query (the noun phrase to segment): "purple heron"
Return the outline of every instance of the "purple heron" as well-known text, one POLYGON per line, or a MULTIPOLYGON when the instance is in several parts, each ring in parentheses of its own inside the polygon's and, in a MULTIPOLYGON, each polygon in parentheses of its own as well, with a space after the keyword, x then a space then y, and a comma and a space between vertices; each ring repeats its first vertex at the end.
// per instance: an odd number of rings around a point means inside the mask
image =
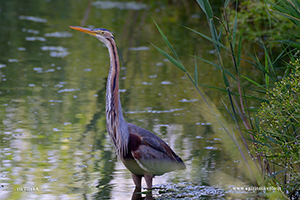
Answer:
POLYGON ((141 188, 141 180, 144 176, 148 189, 152 189, 152 181, 154 176, 163 174, 175 170, 186 169, 185 165, 181 158, 175 154, 173 150, 161 139, 151 132, 135 125, 126 122, 123 116, 119 92, 119 73, 120 69, 117 48, 114 38, 111 32, 106 29, 101 28, 93 29, 85 28, 74 26, 70 26, 70 28, 89 34, 95 37, 105 44, 109 51, 110 63, 110 68, 107 80, 106 93, 106 116, 107 130, 109 134, 117 153, 117 155, 126 167, 132 174, 132 178, 137 188, 141 188))

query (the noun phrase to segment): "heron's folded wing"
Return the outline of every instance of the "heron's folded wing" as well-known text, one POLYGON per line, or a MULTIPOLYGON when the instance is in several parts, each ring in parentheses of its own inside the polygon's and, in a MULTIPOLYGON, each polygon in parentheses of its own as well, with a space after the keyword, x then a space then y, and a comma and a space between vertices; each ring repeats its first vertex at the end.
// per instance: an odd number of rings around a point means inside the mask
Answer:
POLYGON ((167 172, 179 169, 186 169, 185 165, 181 158, 175 154, 169 146, 161 139, 150 131, 144 129, 137 126, 133 124, 128 123, 129 133, 136 135, 141 139, 141 141, 137 149, 134 149, 131 153, 133 157, 142 169, 146 171, 155 175, 159 175, 167 172))
POLYGON ((142 138, 142 143, 137 150, 133 151, 132 150, 132 155, 139 165, 142 168, 146 171, 152 174, 156 175, 160 175, 165 173, 168 172, 180 169, 185 169, 185 166, 183 162, 170 148, 165 142, 161 143, 162 140, 157 142, 155 138, 149 138, 145 137, 147 138, 142 138))

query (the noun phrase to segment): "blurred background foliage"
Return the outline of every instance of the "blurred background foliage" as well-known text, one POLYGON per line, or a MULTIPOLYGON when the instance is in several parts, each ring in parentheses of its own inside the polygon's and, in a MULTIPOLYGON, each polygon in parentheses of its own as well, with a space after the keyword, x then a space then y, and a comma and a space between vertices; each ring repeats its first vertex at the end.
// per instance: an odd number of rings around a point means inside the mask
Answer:
MULTIPOLYGON (((229 23, 230 27, 234 28, 235 18, 237 16, 237 24, 238 28, 236 31, 237 34, 243 35, 243 39, 247 40, 250 43, 264 43, 268 47, 273 47, 275 46, 280 47, 282 44, 277 41, 287 38, 296 33, 295 26, 290 20, 283 16, 274 13, 270 10, 272 6, 269 2, 261 0, 257 0, 245 1, 242 0, 237 2, 231 1, 230 5, 227 9, 229 23)), ((270 1, 273 3, 278 2, 275 0, 270 1)))

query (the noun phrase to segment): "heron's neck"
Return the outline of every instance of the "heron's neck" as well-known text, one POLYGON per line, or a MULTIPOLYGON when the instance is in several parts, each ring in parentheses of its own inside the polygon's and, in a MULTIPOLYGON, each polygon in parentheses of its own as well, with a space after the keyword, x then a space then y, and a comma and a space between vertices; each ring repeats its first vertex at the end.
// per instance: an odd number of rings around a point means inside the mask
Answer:
POLYGON ((107 130, 112 140, 117 151, 117 154, 121 157, 127 153, 127 148, 129 139, 129 135, 128 128, 122 113, 122 109, 120 100, 119 89, 119 71, 120 71, 118 54, 116 45, 114 39, 111 38, 106 45, 108 47, 110 60, 110 68, 108 77, 107 81, 106 96, 106 110, 107 130))

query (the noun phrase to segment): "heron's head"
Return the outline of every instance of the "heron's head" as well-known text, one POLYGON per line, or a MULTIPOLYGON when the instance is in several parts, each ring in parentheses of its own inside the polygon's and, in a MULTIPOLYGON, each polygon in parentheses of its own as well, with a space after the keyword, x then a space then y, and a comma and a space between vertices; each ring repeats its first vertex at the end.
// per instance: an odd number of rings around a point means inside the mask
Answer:
POLYGON ((70 26, 70 28, 89 34, 96 37, 97 38, 102 42, 106 44, 108 43, 108 40, 113 39, 114 39, 114 38, 112 34, 109 30, 102 28, 98 28, 94 29, 86 28, 75 26, 70 26))

